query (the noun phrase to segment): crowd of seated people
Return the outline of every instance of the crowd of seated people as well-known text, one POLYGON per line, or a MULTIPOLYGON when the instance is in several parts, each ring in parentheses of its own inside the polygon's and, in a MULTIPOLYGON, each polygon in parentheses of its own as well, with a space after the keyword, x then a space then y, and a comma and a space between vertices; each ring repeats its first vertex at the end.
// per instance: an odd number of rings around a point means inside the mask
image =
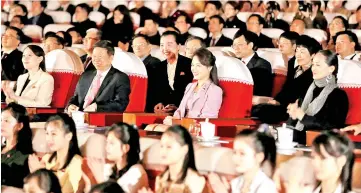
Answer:
MULTIPOLYGON (((131 10, 130 2, 107 9, 100 0, 75 5, 68 1, 59 1, 59 7, 52 11, 66 12, 71 15, 69 29, 52 30, 45 32, 46 26, 56 22, 46 5, 50 2, 33 0, 30 8, 16 1, 2 2, 2 9, 9 13, 2 36, 1 63, 1 99, 6 107, 2 111, 2 136, 5 140, 2 147, 2 179, 4 185, 23 188, 25 192, 43 191, 49 192, 160 192, 277 192, 283 188, 292 193, 295 178, 282 179, 283 171, 276 171, 276 151, 275 140, 266 134, 253 130, 244 130, 234 137, 234 161, 237 178, 230 181, 215 173, 203 176, 198 173, 195 162, 192 138, 186 129, 180 126, 172 126, 173 120, 185 118, 219 118, 226 96, 230 95, 218 81, 223 78, 218 75, 217 68, 222 57, 236 58, 252 78, 253 98, 248 118, 255 118, 259 123, 279 124, 284 121, 294 132, 293 141, 306 145, 306 132, 310 130, 329 130, 315 139, 313 143, 311 161, 314 168, 314 181, 310 190, 317 192, 349 192, 352 188, 350 184, 354 159, 352 142, 341 132, 353 132, 356 136, 361 133, 361 117, 351 125, 346 123, 352 104, 349 94, 338 82, 346 61, 351 61, 361 68, 360 43, 361 5, 349 10, 336 0, 327 2, 315 1, 311 3, 291 1, 287 3, 256 1, 213 1, 187 2, 191 10, 184 10, 181 1, 161 1, 158 11, 147 7, 147 2, 136 0, 131 10), (119 52, 129 52, 145 65, 147 87, 143 93, 146 100, 143 112, 164 115, 163 124, 150 124, 144 129, 162 131, 160 158, 168 168, 157 177, 154 190, 150 189, 149 180, 141 159, 139 133, 131 126, 124 123, 113 124, 106 134, 106 158, 98 160, 83 157, 78 144, 76 127, 71 117, 74 112, 124 113, 132 100, 131 95, 134 91, 131 75, 115 67, 113 61, 119 52), (46 142, 51 152, 40 158, 32 151, 30 122, 32 117, 27 114, 26 107, 51 108, 59 85, 57 78, 48 66, 51 53, 62 51, 73 52, 71 48, 80 49, 82 54, 73 54, 81 63, 79 77, 63 108, 64 114, 51 115, 45 126, 46 142), (43 29, 40 45, 27 28, 37 25, 43 29), (276 82, 277 66, 283 66, 285 82, 280 85, 276 82), (90 16, 93 11, 105 14, 104 22, 96 22, 90 16), (316 28, 321 31, 322 39, 308 30, 316 28), (278 181, 289 180, 284 187, 279 187, 278 181), (325 163, 324 159, 333 159, 337 162, 325 163), (275 86, 280 86, 280 91, 274 94, 275 86), (351 23, 352 14, 357 23, 351 23), (329 131, 336 128, 342 133, 329 131), (326 14, 334 14, 333 18, 328 18, 326 14), (272 57, 266 57, 262 52, 268 53, 272 57), (269 170, 263 170, 264 165, 268 165, 269 170), (246 18, 241 18, 243 13, 248 14, 246 18), (293 18, 284 17, 291 13, 293 18), (85 164, 90 168, 84 171, 85 164)), ((360 76, 351 76, 351 88, 361 88, 360 76)))

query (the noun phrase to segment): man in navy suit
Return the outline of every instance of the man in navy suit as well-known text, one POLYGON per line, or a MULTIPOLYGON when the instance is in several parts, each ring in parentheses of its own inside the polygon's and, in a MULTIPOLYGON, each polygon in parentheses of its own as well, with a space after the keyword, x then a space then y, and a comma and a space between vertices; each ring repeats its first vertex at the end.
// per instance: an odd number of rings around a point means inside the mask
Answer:
POLYGON ((129 102, 130 86, 130 81, 128 76, 124 73, 112 67, 111 61, 112 62, 114 55, 114 48, 110 42, 104 40, 95 44, 92 55, 92 59, 95 69, 86 71, 82 74, 76 87, 74 95, 69 101, 67 109, 68 113, 71 113, 78 110, 89 112, 124 112, 129 102))
POLYGON ((226 47, 232 45, 232 40, 226 37, 222 34, 222 30, 225 24, 225 23, 224 19, 220 16, 219 15, 215 15, 210 18, 210 19, 208 28, 211 34, 213 35, 207 39, 207 45, 211 47, 218 46, 226 47))

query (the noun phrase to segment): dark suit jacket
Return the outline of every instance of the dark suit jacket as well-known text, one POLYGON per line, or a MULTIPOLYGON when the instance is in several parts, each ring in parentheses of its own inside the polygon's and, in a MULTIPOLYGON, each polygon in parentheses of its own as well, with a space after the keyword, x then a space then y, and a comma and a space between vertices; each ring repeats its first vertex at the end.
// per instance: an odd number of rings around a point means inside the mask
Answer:
POLYGON ((258 48, 274 48, 274 46, 272 42, 272 39, 267 36, 265 36, 265 35, 261 33, 258 39, 258 48))
MULTIPOLYGON (((98 92, 93 102, 97 103, 97 112, 124 112, 129 102, 130 86, 130 81, 128 76, 124 73, 112 67, 104 79, 98 92)), ((68 105, 73 104, 79 107, 79 110, 83 110, 84 101, 87 93, 97 72, 95 69, 91 71, 85 71, 81 76, 77 84, 75 92, 73 97, 69 101, 68 105)))
POLYGON ((154 112, 155 100, 154 93, 151 92, 155 90, 154 86, 156 86, 156 79, 154 75, 155 73, 155 69, 158 63, 159 64, 161 61, 157 58, 153 57, 150 55, 148 55, 143 61, 147 71, 148 79, 147 97, 146 102, 145 112, 154 112))
POLYGON ((82 37, 85 37, 86 33, 87 30, 91 28, 97 28, 97 26, 95 22, 88 19, 82 22, 72 22, 72 26, 73 24, 79 31, 82 37))
POLYGON ((144 26, 144 22, 146 18, 150 18, 153 14, 152 10, 144 6, 138 9, 134 8, 130 11, 135 12, 139 14, 141 19, 140 24, 139 28, 140 27, 143 27, 144 26))
POLYGON ((172 15, 167 17, 168 18, 161 18, 159 21, 159 26, 163 27, 174 26, 175 24, 175 22, 179 15, 183 14, 187 14, 185 12, 180 10, 176 10, 172 15))
POLYGON ((186 33, 182 34, 179 35, 179 41, 181 45, 185 45, 186 40, 190 37, 190 35, 187 31, 186 33))
POLYGON ((80 57, 80 58, 83 64, 85 69, 84 70, 84 71, 93 70, 96 68, 94 66, 91 61, 88 66, 85 68, 85 64, 84 64, 86 60, 87 56, 87 54, 80 57))
MULTIPOLYGON (((105 7, 102 5, 100 5, 97 11, 103 13, 107 19, 108 14, 110 13, 109 9, 105 7)), ((91 11, 94 11, 94 8, 91 8, 91 11)))
POLYGON ((254 55, 248 63, 247 66, 249 69, 252 75, 254 83, 254 86, 253 95, 260 96, 271 96, 273 84, 273 78, 271 64, 267 61, 260 57, 259 57, 257 53, 254 54, 254 55))
POLYGON ((24 34, 20 37, 21 44, 25 44, 30 43, 32 42, 32 38, 31 38, 28 36, 24 34))
POLYGON ((177 65, 176 68, 174 82, 174 90, 169 86, 167 70, 167 60, 163 61, 156 65, 154 75, 156 77, 155 86, 151 86, 155 90, 154 94, 155 100, 155 104, 159 103, 163 103, 163 105, 173 104, 179 106, 180 102, 183 97, 186 86, 193 81, 193 75, 191 71, 191 61, 190 59, 180 55, 178 55, 177 65))
POLYGON ((231 22, 228 18, 225 23, 225 27, 223 28, 238 28, 243 31, 246 31, 247 29, 246 25, 243 21, 239 20, 237 16, 236 15, 232 21, 231 22))
POLYGON ((62 7, 60 7, 55 11, 64 11, 68 12, 71 16, 73 16, 75 12, 75 6, 74 5, 69 3, 69 4, 66 10, 63 10, 62 7))
MULTIPOLYGON (((36 26, 37 25, 43 28, 47 25, 49 24, 53 24, 54 22, 51 16, 48 15, 43 12, 42 12, 39 17, 38 21, 36 22, 36 26)), ((34 23, 32 22, 34 18, 35 17, 31 17, 28 21, 28 25, 29 23, 30 25, 34 23)))
MULTIPOLYGON (((233 42, 232 40, 228 38, 223 35, 222 35, 218 41, 216 42, 215 46, 220 46, 222 47, 231 46, 233 42)), ((212 37, 209 37, 206 42, 207 42, 207 46, 210 46, 211 45, 212 37)))
POLYGON ((159 47, 160 43, 160 36, 159 31, 156 35, 152 36, 148 36, 149 38, 150 44, 154 45, 158 45, 159 47))
POLYGON ((207 32, 208 35, 209 33, 209 31, 208 26, 209 22, 205 22, 205 18, 199 18, 201 19, 197 19, 194 23, 193 27, 199 27, 203 29, 207 32))
POLYGON ((17 81, 17 80, 20 75, 25 73, 25 70, 22 61, 22 52, 17 49, 15 49, 15 50, 1 60, 2 71, 1 72, 1 80, 17 81))

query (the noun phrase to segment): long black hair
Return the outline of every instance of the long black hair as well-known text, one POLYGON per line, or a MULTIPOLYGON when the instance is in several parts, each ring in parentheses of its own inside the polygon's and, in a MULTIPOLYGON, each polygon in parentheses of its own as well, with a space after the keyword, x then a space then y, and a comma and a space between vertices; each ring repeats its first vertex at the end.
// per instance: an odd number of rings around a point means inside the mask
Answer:
POLYGON ((5 111, 9 111, 13 117, 17 120, 17 122, 22 124, 23 126, 17 134, 17 142, 15 146, 15 149, 25 155, 27 154, 31 154, 33 153, 32 142, 32 132, 30 128, 29 119, 29 117, 27 111, 25 107, 19 104, 13 102, 8 104, 6 108, 3 109, 3 113, 5 111))
POLYGON ((133 22, 131 18, 129 9, 125 6, 123 5, 119 5, 115 7, 113 12, 113 16, 115 11, 119 11, 120 13, 124 15, 123 22, 124 25, 127 26, 133 26, 133 22))
POLYGON ((346 157, 346 162, 342 169, 340 177, 339 177, 342 184, 342 193, 346 193, 352 190, 352 174, 354 162, 354 152, 353 154, 354 146, 353 142, 344 134, 341 134, 337 132, 331 131, 327 131, 318 136, 313 142, 312 146, 313 146, 314 151, 322 157, 324 156, 321 152, 321 146, 323 146, 326 152, 330 155, 337 158, 337 157, 344 156, 346 157))
POLYGON ((219 84, 218 75, 218 71, 216 65, 216 58, 212 53, 212 52, 205 48, 201 48, 197 50, 196 50, 193 57, 197 56, 201 64, 208 67, 212 67, 212 69, 210 73, 210 78, 214 84, 218 85, 219 84))
POLYGON ((37 179, 38 185, 39 186, 41 190, 45 191, 47 193, 62 193, 61 188, 59 181, 57 177, 53 172, 46 169, 40 169, 30 174, 26 177, 24 179, 24 183, 27 183, 30 179, 35 178, 37 179))
MULTIPOLYGON (((66 114, 64 113, 59 113, 55 115, 50 117, 47 121, 45 125, 45 129, 49 124, 51 122, 58 122, 57 125, 64 130, 65 133, 72 133, 72 137, 69 143, 69 147, 65 164, 58 170, 60 170, 65 169, 70 163, 72 159, 75 155, 81 155, 77 139, 76 127, 74 122, 73 119, 66 114)), ((49 162, 51 162, 55 157, 56 159, 57 153, 53 152, 48 161, 49 162)))
POLYGON ((43 60, 40 62, 39 67, 42 71, 46 72, 45 59, 45 53, 43 49, 39 46, 35 45, 29 45, 24 49, 29 48, 36 56, 41 57, 43 57, 43 60))
MULTIPOLYGON (((197 171, 195 163, 194 153, 193 142, 192 138, 187 129, 182 126, 178 125, 169 127, 166 131, 165 131, 163 135, 165 134, 172 135, 181 146, 187 145, 188 147, 188 151, 184 158, 184 160, 181 171, 181 177, 174 183, 183 183, 187 175, 188 168, 189 169, 193 169, 191 170, 197 171)), ((163 176, 168 169, 166 169, 164 173, 160 176, 163 176)))
POLYGON ((108 136, 111 132, 120 140, 122 144, 128 144, 130 149, 127 153, 127 163, 126 167, 117 172, 117 168, 113 167, 113 174, 109 177, 112 179, 117 179, 121 177, 124 174, 134 165, 140 163, 140 157, 139 155, 140 151, 139 134, 137 130, 133 127, 126 123, 124 123, 120 122, 120 123, 113 124, 109 130, 107 131, 106 136, 108 136))
POLYGON ((276 164, 276 148, 275 139, 271 136, 265 133, 252 129, 246 129, 241 131, 236 135, 236 139, 240 137, 248 137, 252 139, 253 139, 253 143, 251 145, 257 154, 258 153, 262 153, 264 154, 264 158, 262 162, 261 161, 261 166, 268 162, 271 166, 271 176, 272 176, 275 170, 276 164))

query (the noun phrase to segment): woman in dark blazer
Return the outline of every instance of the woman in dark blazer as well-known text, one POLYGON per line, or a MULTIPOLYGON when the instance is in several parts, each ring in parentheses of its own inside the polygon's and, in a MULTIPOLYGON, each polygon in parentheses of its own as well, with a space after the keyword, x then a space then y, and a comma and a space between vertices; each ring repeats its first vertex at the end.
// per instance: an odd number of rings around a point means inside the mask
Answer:
POLYGON ((242 21, 237 18, 237 15, 239 11, 239 4, 235 1, 227 1, 227 2, 224 7, 225 17, 226 15, 226 20, 224 28, 238 28, 242 31, 245 31, 246 29, 246 24, 242 21))
POLYGON ((322 50, 317 53, 313 59, 312 66, 313 82, 308 89, 306 94, 302 101, 296 100, 296 102, 289 105, 288 104, 287 111, 290 116, 292 124, 295 128, 294 139, 298 142, 304 144, 305 142, 305 131, 310 130, 329 130, 335 128, 342 128, 344 127, 349 105, 347 96, 345 92, 337 87, 337 80, 336 76, 338 71, 338 60, 336 54, 328 50, 322 50))
POLYGON ((118 45, 118 38, 116 37, 122 37, 126 39, 130 40, 134 34, 133 23, 131 19, 130 14, 128 8, 123 5, 119 5, 114 9, 113 13, 113 17, 107 20, 104 24, 102 28, 103 36, 102 34, 102 39, 104 40, 108 40, 112 42, 113 46, 117 47, 118 45))

